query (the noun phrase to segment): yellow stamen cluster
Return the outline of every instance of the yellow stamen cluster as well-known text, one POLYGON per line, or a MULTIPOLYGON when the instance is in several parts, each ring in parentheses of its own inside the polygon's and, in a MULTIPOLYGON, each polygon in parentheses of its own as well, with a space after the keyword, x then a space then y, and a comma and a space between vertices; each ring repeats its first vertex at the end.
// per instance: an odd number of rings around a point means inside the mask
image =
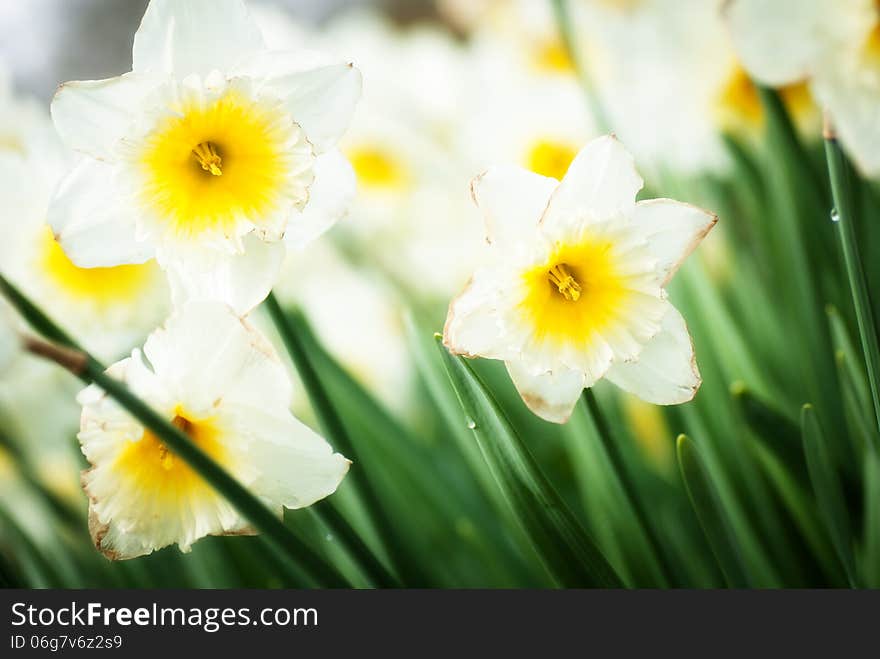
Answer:
POLYGON ((222 176, 222 171, 221 167, 222 161, 215 145, 211 142, 200 142, 192 151, 197 161, 204 170, 215 176, 222 176))
POLYGON ((559 292, 566 300, 577 301, 581 295, 581 286, 570 273, 566 264, 557 264, 549 269, 548 276, 551 283, 556 286, 559 292))

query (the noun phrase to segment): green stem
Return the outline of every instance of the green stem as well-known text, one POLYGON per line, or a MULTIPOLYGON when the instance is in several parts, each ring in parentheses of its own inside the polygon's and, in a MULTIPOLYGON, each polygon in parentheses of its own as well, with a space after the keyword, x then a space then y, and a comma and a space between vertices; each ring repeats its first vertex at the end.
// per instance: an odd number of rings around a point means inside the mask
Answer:
MULTIPOLYGON (((357 463, 362 464, 357 451, 318 374, 309 356, 307 349, 293 328, 274 294, 270 292, 264 304, 302 381, 320 426, 327 437, 333 441, 341 452, 357 463)), ((385 509, 377 493, 365 475, 363 469, 352 469, 348 477, 353 481, 358 492, 364 499, 365 506, 382 540, 397 567, 405 564, 403 550, 398 546, 396 532, 391 522, 383 513, 385 509)))
POLYGON ((0 290, 36 330, 64 345, 63 349, 53 344, 32 344, 32 351, 65 367, 85 382, 99 386, 138 421, 155 434, 158 439, 180 457, 209 484, 229 501, 257 530, 261 531, 280 555, 301 565, 316 582, 332 587, 349 587, 349 583, 338 571, 292 533, 276 515, 189 439, 186 435, 134 394, 124 383, 109 376, 103 365, 86 352, 78 348, 75 342, 0 274, 0 290))
POLYGON ((665 551, 649 519, 642 500, 638 495, 637 489, 617 444, 612 438, 608 425, 595 397, 592 389, 585 389, 581 398, 581 402, 596 428, 596 433, 600 438, 604 449, 609 458, 613 469, 621 485, 622 491, 640 526, 643 531, 660 568, 664 582, 663 586, 666 587, 675 582, 673 570, 669 562, 665 551))
MULTIPOLYGON (((835 208, 834 212, 853 300, 872 398, 874 412, 878 433, 880 433, 880 348, 877 331, 872 312, 872 305, 867 281, 860 256, 854 223, 855 217, 852 194, 851 172, 847 161, 835 136, 826 131, 825 148, 835 208)), ((874 433, 872 445, 876 451, 880 451, 880 436, 874 433)))
POLYGON ((588 105, 597 128, 600 133, 606 133, 610 131, 610 121, 590 76, 577 51, 572 24, 568 8, 567 0, 551 0, 558 30, 564 46, 571 61, 577 72, 578 78, 587 100, 588 105))
POLYGON ((399 588, 401 583, 387 570, 371 549, 342 515, 332 501, 326 501, 312 506, 312 511, 318 520, 333 534, 338 538, 347 549, 350 555, 358 561, 365 572, 376 586, 384 588, 399 588))

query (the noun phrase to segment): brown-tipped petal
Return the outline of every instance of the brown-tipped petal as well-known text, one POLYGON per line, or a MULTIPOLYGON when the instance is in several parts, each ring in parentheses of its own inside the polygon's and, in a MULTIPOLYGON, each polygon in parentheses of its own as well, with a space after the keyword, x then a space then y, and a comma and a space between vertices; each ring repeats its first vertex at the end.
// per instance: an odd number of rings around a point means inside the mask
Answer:
POLYGON ((527 407, 538 416, 550 422, 561 424, 567 422, 584 387, 584 375, 578 371, 562 368, 535 375, 524 368, 521 363, 508 361, 506 365, 512 380, 527 407))
POLYGON ((606 375, 610 382, 650 403, 665 405, 678 404, 690 401, 694 397, 702 382, 695 358, 694 347, 685 322, 681 314, 672 306, 664 318, 661 332, 644 347, 637 361, 613 365, 606 375))
POLYGON ((686 257, 695 249, 717 222, 717 218, 714 214, 689 204, 666 199, 656 199, 637 203, 632 217, 634 223, 646 238, 651 251, 658 260, 657 269, 664 285, 670 280, 686 257))

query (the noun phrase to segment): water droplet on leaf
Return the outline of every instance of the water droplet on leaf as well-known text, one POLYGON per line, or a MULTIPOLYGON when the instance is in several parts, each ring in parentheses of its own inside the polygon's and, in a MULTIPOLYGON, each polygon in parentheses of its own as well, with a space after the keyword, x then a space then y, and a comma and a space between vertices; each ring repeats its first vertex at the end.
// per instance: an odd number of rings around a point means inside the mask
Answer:
POLYGON ((832 222, 839 222, 839 215, 836 209, 832 209, 830 217, 832 222))

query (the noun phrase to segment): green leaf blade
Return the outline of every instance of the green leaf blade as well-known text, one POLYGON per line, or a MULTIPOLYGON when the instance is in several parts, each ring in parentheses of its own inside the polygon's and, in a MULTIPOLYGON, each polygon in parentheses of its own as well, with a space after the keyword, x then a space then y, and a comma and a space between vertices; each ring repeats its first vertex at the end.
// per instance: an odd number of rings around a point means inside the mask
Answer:
POLYGON ((801 421, 804 449, 808 470, 821 515, 825 524, 833 545, 852 586, 857 583, 853 548, 853 541, 847 508, 839 479, 831 460, 827 438, 822 430, 813 406, 808 404, 802 407, 801 421))
POLYGON ((473 432, 492 474, 519 522, 548 568, 563 587, 621 587, 623 582, 541 472, 527 448, 514 431, 492 395, 464 359, 451 354, 437 341, 450 380, 464 412, 463 422, 473 432))
POLYGON ((709 475, 705 462, 693 442, 686 435, 679 435, 676 444, 677 454, 681 475, 693 508, 720 568, 730 586, 737 588, 749 587, 751 583, 743 563, 742 555, 738 542, 709 475))

